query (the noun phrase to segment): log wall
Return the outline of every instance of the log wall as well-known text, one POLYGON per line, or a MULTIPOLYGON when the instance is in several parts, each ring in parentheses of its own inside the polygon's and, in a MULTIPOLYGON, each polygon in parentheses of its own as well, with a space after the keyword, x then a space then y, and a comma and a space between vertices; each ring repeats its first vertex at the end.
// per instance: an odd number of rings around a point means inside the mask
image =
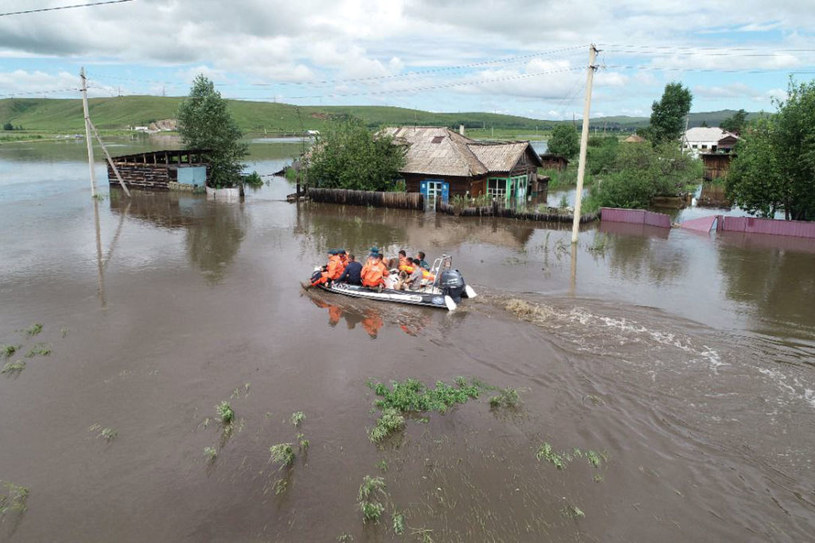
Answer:
MULTIPOLYGON (((133 188, 162 191, 169 191, 169 182, 175 180, 170 178, 170 168, 164 165, 125 163, 119 162, 116 166, 124 181, 128 188, 133 188)), ((108 165, 108 177, 110 185, 118 185, 118 180, 109 163, 108 165)))
POLYGON ((422 194, 418 193, 385 192, 342 189, 309 188, 308 195, 312 201, 348 205, 353 205, 420 210, 424 209, 424 199, 422 194))

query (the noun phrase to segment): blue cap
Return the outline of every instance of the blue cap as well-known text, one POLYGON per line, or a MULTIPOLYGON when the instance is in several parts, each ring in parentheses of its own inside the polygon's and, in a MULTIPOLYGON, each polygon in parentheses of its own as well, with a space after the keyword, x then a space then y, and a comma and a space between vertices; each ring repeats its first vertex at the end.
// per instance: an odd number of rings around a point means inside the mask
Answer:
POLYGON ((327 252, 328 254, 335 255, 337 254, 337 251, 334 249, 329 249, 327 252))
POLYGON ((375 246, 373 246, 372 248, 371 246, 370 252, 372 255, 379 254, 379 248, 375 246))

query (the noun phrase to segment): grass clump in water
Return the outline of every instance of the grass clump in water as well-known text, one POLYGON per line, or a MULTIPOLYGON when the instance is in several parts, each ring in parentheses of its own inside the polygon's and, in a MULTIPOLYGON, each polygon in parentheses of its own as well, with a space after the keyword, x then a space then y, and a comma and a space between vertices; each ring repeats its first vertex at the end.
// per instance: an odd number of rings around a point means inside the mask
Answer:
POLYGON ((210 462, 214 462, 218 455, 217 450, 213 447, 209 447, 209 446, 204 448, 204 454, 208 459, 210 462))
POLYGON ((305 437, 303 433, 298 433, 297 436, 298 446, 301 452, 306 452, 308 449, 310 445, 309 439, 305 439, 305 437))
POLYGON ((551 445, 547 441, 541 445, 536 453, 536 457, 538 461, 545 460, 553 464, 560 470, 564 469, 564 459, 562 455, 554 451, 551 445))
POLYGON ((25 356, 27 358, 32 358, 36 356, 48 356, 51 354, 52 350, 50 346, 42 343, 38 343, 33 346, 25 356))
POLYGON ((381 442, 393 433, 400 431, 405 427, 405 418, 396 408, 386 408, 377 421, 375 426, 368 432, 369 438, 372 442, 377 443, 381 442))
POLYGON ((29 493, 29 488, 10 482, 4 482, 3 485, 5 492, 0 495, 0 517, 9 512, 17 512, 21 513, 27 510, 27 500, 29 493))
POLYGON ((444 414, 452 407, 478 397, 483 385, 474 381, 469 383, 462 377, 455 379, 455 386, 437 380, 435 388, 430 388, 420 381, 408 378, 404 382, 392 381, 390 388, 386 384, 369 381, 368 385, 379 398, 373 404, 382 411, 374 428, 369 431, 369 438, 375 443, 379 443, 393 433, 403 430, 405 423, 405 414, 421 414, 432 410, 444 414))
POLYGON ((29 328, 25 330, 26 335, 30 337, 36 336, 41 332, 43 328, 43 324, 38 322, 34 322, 29 328))
POLYGON ((572 504, 567 504, 561 511, 561 513, 564 517, 573 519, 584 518, 585 514, 580 508, 572 504))
POLYGON ((9 358, 15 354, 21 347, 20 345, 2 345, 0 348, 0 356, 5 358, 9 358))
POLYGON ((359 489, 358 498, 358 503, 363 515, 363 521, 367 523, 369 521, 378 522, 385 509, 384 505, 379 498, 387 499, 386 485, 383 477, 373 477, 366 475, 359 489))
POLYGON ((490 408, 504 408, 517 409, 520 404, 520 398, 517 389, 509 387, 499 390, 499 394, 497 394, 489 399, 490 408))
POLYGON ((306 416, 302 411, 299 411, 292 413, 290 420, 292 425, 296 427, 299 427, 303 420, 305 420, 306 416))
POLYGON ((227 401, 221 401, 216 407, 216 411, 222 423, 226 425, 231 424, 234 420, 234 412, 229 402, 227 401))
POLYGON ((19 375, 25 368, 27 364, 23 361, 18 361, 13 363, 8 361, 4 366, 2 370, 0 370, 0 374, 13 375, 19 375))
POLYGON ((118 431, 112 428, 108 427, 103 428, 100 424, 96 423, 87 428, 89 432, 97 432, 97 438, 104 438, 108 443, 114 439, 118 436, 118 431))
POLYGON ((280 464, 280 469, 292 465, 295 459, 295 455, 293 451, 292 443, 281 443, 270 447, 271 461, 280 464))
POLYGON ((399 535, 403 534, 405 529, 405 524, 404 517, 401 513, 395 512, 392 515, 392 527, 395 534, 399 535))

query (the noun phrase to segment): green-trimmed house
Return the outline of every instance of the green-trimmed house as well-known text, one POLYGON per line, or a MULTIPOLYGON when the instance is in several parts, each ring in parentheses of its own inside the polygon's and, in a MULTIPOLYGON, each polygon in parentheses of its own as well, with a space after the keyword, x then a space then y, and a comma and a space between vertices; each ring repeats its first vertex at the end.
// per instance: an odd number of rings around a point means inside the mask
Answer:
POLYGON ((407 192, 421 192, 429 202, 439 200, 446 203, 452 195, 476 197, 487 193, 508 206, 526 202, 537 178, 537 168, 542 166, 540 158, 528 141, 498 142, 479 142, 444 127, 420 127, 406 126, 386 128, 382 132, 394 138, 395 143, 406 146, 406 163, 400 172, 404 176, 407 192))

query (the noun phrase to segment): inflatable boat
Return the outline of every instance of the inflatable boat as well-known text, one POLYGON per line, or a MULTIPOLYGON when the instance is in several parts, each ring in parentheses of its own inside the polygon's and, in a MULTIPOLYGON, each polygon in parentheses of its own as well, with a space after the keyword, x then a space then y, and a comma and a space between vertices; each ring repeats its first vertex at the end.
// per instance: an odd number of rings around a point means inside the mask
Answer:
MULTIPOLYGON (((454 311, 463 298, 474 298, 477 294, 470 286, 466 284, 459 270, 452 268, 452 257, 444 255, 435 260, 430 270, 430 274, 434 279, 416 290, 398 290, 391 288, 374 289, 362 286, 345 283, 334 282, 319 285, 320 288, 326 291, 353 297, 389 302, 408 304, 439 308, 445 308, 450 311, 454 311)), ((399 273, 394 270, 392 273, 399 273)))

